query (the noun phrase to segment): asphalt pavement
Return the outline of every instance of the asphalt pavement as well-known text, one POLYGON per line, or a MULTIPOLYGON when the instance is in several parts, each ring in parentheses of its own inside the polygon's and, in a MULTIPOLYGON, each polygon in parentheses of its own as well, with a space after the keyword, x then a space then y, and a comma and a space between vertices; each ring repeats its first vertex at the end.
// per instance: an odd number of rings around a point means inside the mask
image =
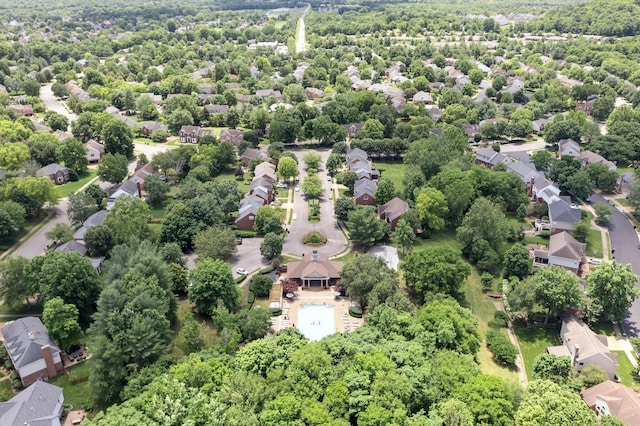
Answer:
MULTIPOLYGON (((613 213, 608 226, 611 243, 611 246, 615 251, 614 255, 617 262, 625 264, 630 264, 634 273, 640 276, 640 251, 639 246, 640 242, 637 233, 632 224, 625 215, 614 206, 612 206, 613 213)), ((636 337, 640 336, 640 297, 633 304, 627 316, 622 322, 623 327, 627 336, 636 337)), ((592 203, 600 202, 610 204, 607 199, 598 194, 595 194, 590 197, 592 203)), ((640 287, 640 281, 637 285, 640 287)))
POLYGON ((42 102, 48 109, 60 114, 68 118, 70 123, 76 119, 77 115, 67 110, 64 106, 54 95, 51 88, 53 83, 48 84, 40 87, 40 97, 42 102))

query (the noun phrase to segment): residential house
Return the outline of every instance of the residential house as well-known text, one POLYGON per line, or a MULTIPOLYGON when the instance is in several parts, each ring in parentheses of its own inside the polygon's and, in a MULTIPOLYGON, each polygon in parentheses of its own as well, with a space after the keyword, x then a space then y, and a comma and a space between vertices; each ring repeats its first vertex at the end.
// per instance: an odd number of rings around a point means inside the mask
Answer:
POLYGON ((349 123, 351 124, 346 124, 341 126, 347 130, 347 135, 350 139, 351 138, 355 137, 362 129, 364 125, 363 123, 349 123))
POLYGON ((377 187, 376 183, 368 179, 361 179, 356 181, 354 187, 354 199, 355 205, 376 205, 375 194, 377 187))
POLYGON ((229 105, 215 104, 206 104, 204 107, 206 111, 210 114, 226 114, 229 109, 229 105))
POLYGON ((249 95, 239 94, 241 93, 236 93, 236 99, 239 104, 247 105, 250 104, 251 100, 251 98, 249 95))
POLYGON ((179 132, 180 142, 185 143, 199 143, 201 138, 204 136, 212 136, 214 131, 197 126, 186 125, 182 126, 179 132))
POLYGON ((579 159, 580 155, 580 144, 572 139, 563 139, 558 142, 558 154, 561 159, 564 156, 570 156, 579 159))
POLYGON ((58 184, 62 184, 70 180, 70 176, 69 178, 70 169, 66 167, 60 165, 56 163, 52 163, 48 165, 37 170, 36 175, 38 177, 49 177, 54 183, 58 184))
POLYGON ((272 202, 274 199, 274 191, 273 186, 276 181, 271 179, 268 175, 264 174, 262 176, 254 178, 251 183, 249 193, 251 195, 256 195, 265 200, 267 204, 272 202))
POLYGON ((385 220, 389 224, 392 231, 395 230, 397 223, 403 214, 409 211, 409 205, 403 200, 395 196, 393 199, 386 203, 382 205, 378 206, 378 215, 380 219, 385 220))
POLYGON ((156 131, 161 131, 168 132, 168 126, 162 123, 154 121, 146 121, 140 124, 140 133, 146 136, 151 136, 152 133, 156 131))
POLYGON ((413 97, 413 102, 417 104, 420 103, 427 105, 432 105, 433 103, 433 99, 429 92, 422 91, 418 91, 420 92, 415 93, 413 97))
POLYGON ((69 133, 58 130, 56 130, 53 134, 61 141, 63 141, 67 139, 73 138, 73 135, 69 133))
POLYGON ((114 114, 113 117, 122 122, 126 124, 129 128, 133 129, 137 129, 138 127, 138 122, 135 120, 129 117, 119 114, 114 114))
POLYGON ((26 104, 11 104, 6 107, 12 110, 16 113, 23 116, 32 116, 34 112, 33 109, 32 105, 26 104))
POLYGON ((88 256, 88 249, 83 241, 78 241, 73 239, 56 247, 55 251, 66 253, 77 253, 83 256, 88 256))
POLYGON ((586 243, 580 243, 567 232, 564 231, 551 235, 549 244, 548 261, 548 266, 559 266, 569 270, 577 275, 583 263, 585 263, 586 243))
POLYGON ((150 162, 139 169, 123 183, 109 196, 106 209, 110 211, 116 199, 123 196, 132 196, 140 198, 143 198, 143 192, 142 187, 147 177, 154 173, 153 167, 150 162))
MULTIPOLYGON (((237 217, 235 221, 235 225, 242 230, 252 230, 255 222, 255 218, 258 210, 263 204, 261 204, 254 202, 252 202, 244 205, 240 205, 237 217)), ((253 197, 257 199, 259 197, 253 197)))
POLYGON ((476 153, 476 163, 491 169, 498 164, 508 164, 513 162, 510 158, 503 154, 495 151, 492 147, 478 149, 476 153))
POLYGON ((249 166, 252 159, 257 158, 264 162, 265 161, 270 162, 271 160, 267 153, 258 149, 252 148, 246 148, 241 155, 241 161, 244 166, 249 166))
POLYGON ((324 91, 320 89, 309 87, 305 89, 305 93, 308 98, 313 100, 318 99, 320 99, 324 97, 324 91))
POLYGON ((277 181, 277 177, 275 165, 268 162, 262 162, 255 167, 254 172, 254 177, 259 178, 264 176, 270 179, 272 183, 277 181))
POLYGON ((548 214, 551 225, 550 231, 553 234, 563 231, 572 232, 575 228, 575 224, 581 220, 581 211, 579 207, 560 197, 556 197, 548 206, 548 214))
POLYGON ((220 141, 227 142, 237 147, 244 139, 244 134, 242 131, 235 129, 226 129, 221 132, 220 137, 220 141))
POLYGON ((435 122, 439 121, 443 115, 443 111, 439 108, 434 107, 427 110, 427 112, 431 119, 435 122))
POLYGON ((429 83, 428 87, 431 92, 435 90, 442 90, 445 86, 445 84, 441 82, 431 82, 433 83, 429 83))
POLYGON ((283 98, 281 92, 277 90, 269 89, 260 89, 256 91, 256 96, 260 97, 262 100, 266 100, 267 98, 271 96, 275 97, 278 101, 282 101, 283 98))
POLYGON ((608 380, 599 384, 586 389, 581 392, 581 396, 583 400, 599 417, 609 415, 614 417, 626 424, 632 426, 640 426, 640 395, 632 389, 611 380, 608 380))
POLYGON ((466 136, 470 138, 472 138, 480 132, 480 126, 477 124, 466 123, 464 124, 463 125, 463 131, 466 136))
POLYGON ((61 351, 54 340, 48 335, 48 331, 39 318, 35 317, 25 317, 7 323, 1 331, 5 348, 24 386, 28 386, 40 379, 47 379, 55 376, 63 370, 61 351))
POLYGON ((591 116, 592 114, 593 102, 587 101, 585 102, 577 103, 575 107, 575 111, 582 111, 586 113, 587 115, 591 116))
POLYGON ((73 237, 74 240, 83 241, 86 233, 89 228, 96 226, 102 225, 106 217, 107 211, 105 210, 100 210, 87 218, 79 229, 74 232, 73 237))
POLYGON ((532 121, 532 129, 533 127, 532 133, 537 135, 538 134, 544 131, 545 127, 549 120, 547 119, 538 119, 532 121))
POLYGON ((314 249, 311 253, 304 253, 300 261, 289 262, 287 266, 287 278, 296 282, 303 287, 316 287, 327 288, 340 282, 343 263, 338 261, 330 261, 326 255, 314 249))
POLYGON ((99 162, 101 158, 105 155, 105 149, 103 145, 99 143, 92 139, 90 139, 83 145, 86 149, 86 156, 88 164, 94 164, 99 162))
POLYGON ((605 165, 611 171, 616 171, 617 167, 615 163, 607 160, 599 154, 595 153, 591 151, 585 151, 581 153, 579 158, 581 162, 583 168, 591 164, 595 164, 600 163, 605 165))
POLYGON ((61 426, 60 419, 64 411, 63 402, 64 404, 63 388, 53 385, 41 380, 37 380, 19 393, 13 396, 10 400, 0 403, 0 424, 8 426, 21 426, 25 425, 38 426, 61 426))
POLYGON ((548 347, 546 352, 560 356, 566 356, 570 357, 572 365, 578 373, 585 367, 589 365, 598 365, 605 371, 610 380, 616 380, 616 368, 618 364, 618 356, 608 350, 607 337, 595 333, 582 321, 573 316, 568 316, 563 319, 560 335, 562 346, 548 347))

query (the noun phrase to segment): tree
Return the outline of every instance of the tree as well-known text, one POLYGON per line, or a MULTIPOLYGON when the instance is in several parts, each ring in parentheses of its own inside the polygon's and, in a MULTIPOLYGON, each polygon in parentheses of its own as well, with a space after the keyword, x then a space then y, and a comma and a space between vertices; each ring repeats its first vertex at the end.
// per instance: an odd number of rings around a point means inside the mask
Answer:
POLYGON ((375 193, 375 199, 377 204, 381 205, 386 203, 395 197, 396 190, 394 184, 392 180, 385 178, 379 180, 375 193))
POLYGON ((389 231, 389 225, 384 221, 378 218, 376 209, 372 206, 356 206, 355 209, 348 213, 348 218, 346 225, 349 232, 349 236, 354 244, 365 247, 369 247, 386 237, 389 231))
POLYGON ((74 229, 69 225, 65 223, 60 222, 55 224, 53 228, 44 234, 48 239, 58 243, 65 243, 69 241, 73 238, 74 229))
POLYGON ((128 173, 128 160, 124 155, 117 153, 116 154, 106 153, 102 158, 98 166, 98 175, 101 180, 115 184, 122 182, 128 173))
POLYGON ((466 403, 473 414, 475 418, 476 424, 482 424, 501 425, 505 426, 513 424, 513 405, 510 400, 510 396, 507 388, 503 380, 498 377, 486 374, 482 374, 474 377, 460 387, 456 392, 454 396, 466 403))
POLYGON ((604 225, 609 222, 611 216, 613 212, 610 206, 604 203, 599 202, 594 205, 594 210, 596 214, 596 218, 595 219, 596 223, 600 225, 604 225))
POLYGON ((101 138, 104 142, 104 146, 107 153, 124 155, 127 159, 133 157, 133 152, 134 148, 133 143, 133 135, 131 130, 124 122, 113 119, 108 121, 103 125, 101 133, 101 138))
POLYGON ((348 197, 340 197, 335 201, 334 212, 335 215, 338 220, 345 221, 348 219, 348 213, 355 209, 355 204, 352 198, 348 197))
POLYGON ((199 324, 191 312, 188 312, 182 322, 182 326, 179 334, 179 338, 182 342, 181 349, 187 354, 200 351, 204 348, 205 343, 203 337, 203 325, 199 324))
POLYGON ((132 196, 126 196, 117 198, 113 206, 107 214, 103 224, 111 229, 116 244, 122 244, 128 242, 133 236, 143 240, 150 235, 151 231, 149 227, 148 220, 150 213, 148 205, 142 199, 132 196))
POLYGON ((531 267, 529 260, 529 252, 526 247, 519 243, 515 243, 505 254, 504 262, 505 266, 504 275, 506 278, 514 276, 522 279, 523 278, 530 274, 531 267))
POLYGON ((106 200, 108 196, 106 192, 96 184, 88 185, 84 191, 85 192, 93 197, 96 203, 96 205, 100 208, 105 200, 106 200))
POLYGON ((566 388, 547 380, 534 380, 528 385, 518 409, 515 415, 516 425, 547 426, 559 426, 569 424, 580 426, 594 425, 598 423, 595 413, 584 403, 578 394, 566 388))
POLYGON ((257 306, 250 309, 244 309, 237 313, 235 317, 236 322, 240 330, 244 342, 250 342, 261 338, 268 334, 271 329, 271 313, 267 310, 257 306))
POLYGON ((531 157, 533 162, 536 169, 540 171, 547 172, 550 168, 551 164, 555 161, 555 157, 550 151, 544 150, 540 150, 533 153, 531 157))
POLYGON ((306 154, 305 154, 303 158, 303 160, 306 165, 308 169, 313 169, 318 170, 322 160, 321 155, 314 152, 310 152, 306 154))
POLYGON ((331 153, 328 158, 325 165, 330 175, 334 175, 335 174, 337 170, 341 168, 344 162, 344 158, 340 155, 339 154, 331 153))
POLYGON ((353 192, 355 183, 356 179, 357 181, 357 176, 355 172, 349 171, 345 172, 342 172, 337 175, 336 180, 338 184, 341 184, 345 186, 349 191, 353 192))
POLYGON ((515 317, 524 319, 528 327, 529 324, 529 315, 532 313, 536 303, 536 286, 532 278, 524 281, 516 281, 516 285, 507 287, 504 289, 506 294, 507 294, 505 308, 515 317))
POLYGON ((483 271, 498 273, 502 265, 498 252, 502 243, 506 240, 509 227, 505 217, 498 205, 485 198, 478 198, 473 204, 465 216, 461 225, 457 230, 457 237, 462 247, 462 252, 483 271))
POLYGON ((292 112, 281 107, 276 109, 276 112, 274 113, 270 123, 269 138, 272 142, 293 143, 298 135, 301 127, 301 124, 298 118, 294 116, 292 112))
POLYGON ((201 258, 205 258, 227 260, 237 251, 237 244, 234 232, 229 227, 215 226, 199 232, 194 236, 194 244, 196 252, 201 258))
POLYGON ((102 256, 106 256, 115 244, 113 233, 109 227, 102 225, 90 227, 85 233, 84 240, 90 255, 95 257, 102 256))
POLYGON ((18 169, 19 165, 30 158, 29 148, 23 142, 6 142, 0 145, 0 167, 12 170, 18 169))
POLYGON ((448 425, 465 426, 474 426, 474 419, 473 415, 465 403, 455 398, 451 398, 438 405, 436 409, 439 417, 443 420, 444 424, 448 425))
POLYGON ((444 226, 444 215, 448 212, 447 202, 442 192, 434 188, 428 187, 421 190, 420 191, 416 199, 416 210, 419 218, 422 223, 427 229, 436 230, 442 229, 444 226))
POLYGON ((640 295, 640 291, 637 287, 638 276, 633 273, 630 264, 621 264, 614 261, 604 263, 591 272, 587 277, 587 290, 591 299, 602 307, 601 318, 610 321, 620 321, 625 318, 629 309, 636 298, 640 295))
POLYGON ((426 330, 435 334, 436 344, 436 348, 452 350, 464 354, 475 355, 479 348, 481 340, 478 332, 477 317, 468 309, 463 307, 453 299, 448 297, 444 297, 439 300, 432 300, 426 303, 420 310, 418 314, 418 320, 426 330))
POLYGON ((161 180, 159 176, 152 174, 145 179, 143 186, 143 188, 147 194, 146 201, 153 207, 161 207, 167 199, 167 195, 170 190, 169 184, 161 180))
POLYGON ((318 199, 323 192, 322 183, 317 173, 309 173, 305 178, 302 184, 302 190, 308 199, 318 199))
POLYGON ((551 314, 559 314, 569 307, 580 307, 584 305, 584 296, 580 288, 578 277, 566 269, 556 266, 540 269, 533 277, 537 302, 541 305, 547 308, 547 316, 545 322, 551 314))
POLYGON ((95 200, 91 195, 84 191, 71 194, 68 199, 67 216, 70 222, 75 225, 78 225, 84 222, 90 216, 98 211, 98 206, 95 200))
POLYGON ((298 171, 298 164, 293 158, 289 157, 284 157, 279 160, 277 169, 278 175, 283 181, 287 181, 298 176, 299 172, 298 171))
POLYGON ((50 178, 46 177, 42 177, 38 178, 29 176, 25 176, 18 179, 12 179, 4 185, 5 198, 16 202, 20 204, 25 208, 28 217, 34 217, 40 210, 46 201, 55 206, 58 200, 58 196, 55 190, 54 184, 50 178))
POLYGON ((591 223, 587 220, 581 220, 574 225, 574 230, 573 235, 576 240, 580 242, 586 243, 591 227, 591 223))
POLYGON ((608 380, 608 376, 606 372, 603 368, 595 364, 591 364, 584 367, 580 373, 580 377, 586 389, 596 385, 608 380))
POLYGON ((79 175, 85 173, 87 169, 86 149, 81 142, 74 138, 70 138, 61 142, 56 149, 57 162, 64 163, 64 165, 79 175))
POLYGON ((42 321, 50 335, 55 339, 63 350, 68 352, 70 348, 78 342, 82 334, 81 328, 78 323, 78 309, 73 304, 65 304, 62 298, 56 297, 47 301, 44 305, 42 317, 42 321))
POLYGON ((189 274, 191 284, 188 291, 189 299, 195 303, 195 308, 196 312, 210 315, 220 302, 228 309, 232 309, 236 307, 239 299, 239 292, 232 275, 231 270, 229 265, 220 260, 202 259, 189 274))
POLYGON ((56 149, 59 142, 55 135, 45 132, 38 131, 32 134, 29 138, 27 143, 29 151, 30 157, 42 166, 44 166, 56 162, 56 149))
POLYGON ((394 240, 396 240, 402 249, 403 256, 408 249, 410 252, 416 237, 414 232, 410 224, 402 217, 397 223, 393 236, 394 240))
POLYGON ((59 98, 67 97, 69 95, 68 91, 64 85, 57 81, 53 83, 52 88, 53 95, 59 98))
POLYGON ((263 206, 258 209, 255 217, 253 229, 258 232, 264 235, 270 232, 278 232, 279 227, 281 231, 280 219, 277 217, 275 209, 274 209, 269 206, 263 206), (275 226, 277 219, 277 227, 275 226))
POLYGON ((57 113, 53 111, 46 111, 44 119, 45 124, 55 131, 56 130, 67 131, 69 123, 68 118, 61 114, 57 113))
POLYGON ((586 171, 578 171, 569 177, 566 182, 566 188, 574 197, 585 199, 589 197, 594 191, 594 183, 591 179, 586 171))
POLYGON ((268 275, 255 275, 251 281, 251 288, 254 293, 257 297, 268 297, 270 293, 273 283, 273 279, 268 275))
POLYGON ((4 303, 10 306, 19 306, 25 301, 29 304, 29 297, 33 296, 38 291, 37 282, 29 277, 29 270, 30 260, 21 256, 14 258, 10 256, 0 263, 0 297, 4 303))
POLYGON ((471 274, 471 268, 461 258, 461 254, 447 245, 414 251, 409 254, 401 264, 407 286, 414 291, 424 300, 427 293, 444 293, 456 298, 460 297, 460 289, 464 281, 471 274))
POLYGON ((355 257, 352 262, 345 265, 342 270, 341 275, 342 276, 341 285, 347 295, 351 298, 359 300, 364 310, 368 305, 375 288, 380 285, 384 286, 389 284, 397 286, 397 273, 389 268, 381 258, 368 254, 363 254, 355 257))
POLYGON ((282 252, 282 238, 278 235, 274 233, 267 233, 265 236, 263 241, 260 246, 260 254, 270 261, 273 259, 278 257, 282 252))
POLYGON ((79 318, 82 323, 88 323, 100 291, 100 281, 96 271, 88 258, 76 253, 67 253, 54 251, 46 253, 30 263, 29 268, 29 273, 37 283, 40 291, 40 299, 46 301, 59 297, 66 303, 75 305, 79 313, 79 318))

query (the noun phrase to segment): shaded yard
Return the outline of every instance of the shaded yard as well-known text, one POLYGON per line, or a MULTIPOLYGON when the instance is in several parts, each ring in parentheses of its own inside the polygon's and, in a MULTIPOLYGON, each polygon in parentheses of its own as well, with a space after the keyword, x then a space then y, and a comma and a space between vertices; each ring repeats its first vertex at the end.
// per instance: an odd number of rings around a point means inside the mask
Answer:
POLYGON ((404 191, 404 187, 403 180, 405 172, 405 165, 400 161, 386 161, 376 160, 374 162, 375 166, 381 173, 381 178, 386 178, 390 180, 394 183, 395 189, 402 194, 404 191))
POLYGON ((49 383, 63 388, 64 398, 65 405, 71 405, 74 409, 81 409, 89 406, 93 406, 93 398, 91 389, 88 380, 90 372, 90 359, 79 364, 73 366, 68 369, 69 377, 63 373, 49 380, 49 383), (73 385, 72 381, 81 381, 73 385))
POLYGON ((540 355, 544 353, 547 347, 559 345, 558 331, 554 328, 550 329, 533 327, 529 328, 514 324, 513 328, 518 339, 519 345, 521 349, 524 362, 528 379, 533 380, 533 366, 536 358, 540 355))

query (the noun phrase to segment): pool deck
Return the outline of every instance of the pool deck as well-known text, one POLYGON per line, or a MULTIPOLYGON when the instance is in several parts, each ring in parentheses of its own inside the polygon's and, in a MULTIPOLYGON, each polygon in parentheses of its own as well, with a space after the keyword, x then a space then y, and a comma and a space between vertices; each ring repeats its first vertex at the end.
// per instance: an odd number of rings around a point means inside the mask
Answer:
POLYGON ((273 318, 273 328, 276 332, 282 329, 295 326, 298 318, 298 307, 314 303, 329 305, 334 307, 334 317, 336 328, 336 332, 352 331, 363 325, 363 319, 350 317, 348 313, 349 307, 349 301, 347 297, 335 298, 333 289, 308 288, 304 290, 298 290, 297 296, 290 300, 282 297, 281 304, 283 313, 280 317, 273 318))

